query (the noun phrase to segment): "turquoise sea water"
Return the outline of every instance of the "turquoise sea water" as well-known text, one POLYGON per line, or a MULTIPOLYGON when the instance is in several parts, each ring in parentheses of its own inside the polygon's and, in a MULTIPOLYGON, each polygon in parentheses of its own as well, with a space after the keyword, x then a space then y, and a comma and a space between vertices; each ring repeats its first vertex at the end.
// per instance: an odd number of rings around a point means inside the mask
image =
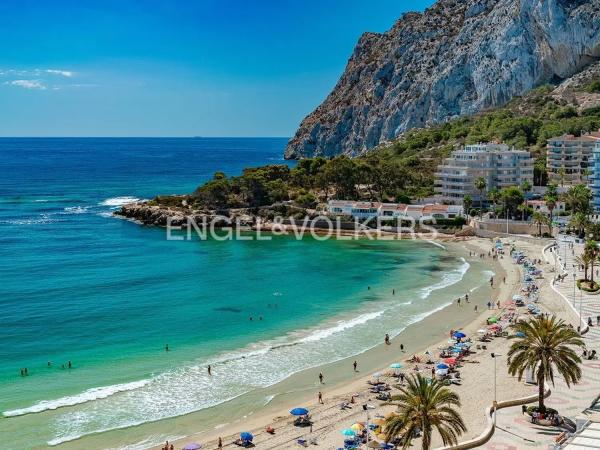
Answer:
POLYGON ((438 293, 464 279, 470 264, 436 246, 422 242, 318 241, 309 238, 299 241, 289 237, 274 237, 269 241, 167 241, 164 230, 143 227, 110 216, 113 210, 125 202, 158 194, 188 192, 218 169, 237 174, 245 167, 281 161, 285 139, 0 139, 0 307, 2 320, 0 334, 0 434, 7 449, 42 448, 97 433, 175 417, 215 405, 258 388, 271 385, 300 370, 357 354, 379 343, 385 332, 393 335, 452 300, 438 293), (213 364, 216 375, 208 379, 206 365, 213 364), (20 368, 27 367, 29 376, 20 377, 20 368))

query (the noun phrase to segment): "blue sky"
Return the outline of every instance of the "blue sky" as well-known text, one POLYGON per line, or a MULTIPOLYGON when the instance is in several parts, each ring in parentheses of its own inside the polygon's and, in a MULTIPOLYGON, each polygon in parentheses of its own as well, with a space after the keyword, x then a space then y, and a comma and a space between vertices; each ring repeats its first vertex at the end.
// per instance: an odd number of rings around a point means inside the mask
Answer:
POLYGON ((0 136, 291 136, 304 116, 317 106, 335 85, 360 34, 365 31, 385 31, 406 10, 423 10, 434 1, 380 0, 376 2, 352 0, 256 1, 228 0, 177 1, 159 0, 80 1, 72 0, 2 0, 0 7, 0 136))

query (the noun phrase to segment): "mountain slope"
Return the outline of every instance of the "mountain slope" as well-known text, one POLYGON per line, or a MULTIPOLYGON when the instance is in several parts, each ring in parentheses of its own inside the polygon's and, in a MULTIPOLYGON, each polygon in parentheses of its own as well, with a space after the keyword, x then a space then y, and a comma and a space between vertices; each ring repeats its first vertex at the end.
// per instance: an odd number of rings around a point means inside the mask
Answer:
POLYGON ((291 158, 320 155, 330 156, 338 154, 357 155, 384 142, 390 141, 411 128, 426 126, 500 105, 538 85, 567 78, 600 58, 600 0, 441 0, 422 14, 406 13, 387 33, 366 33, 360 38, 343 74, 334 89, 320 106, 303 120, 297 133, 289 142, 285 156, 291 158))

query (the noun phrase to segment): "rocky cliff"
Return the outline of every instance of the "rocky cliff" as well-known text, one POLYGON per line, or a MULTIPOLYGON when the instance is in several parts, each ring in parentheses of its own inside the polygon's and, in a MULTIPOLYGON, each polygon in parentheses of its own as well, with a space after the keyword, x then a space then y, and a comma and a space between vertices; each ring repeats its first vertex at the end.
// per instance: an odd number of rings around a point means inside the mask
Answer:
POLYGON ((424 13, 406 13, 390 30, 382 34, 366 33, 360 38, 343 74, 334 89, 320 106, 303 120, 298 131, 288 144, 286 158, 321 155, 329 156, 339 154, 358 155, 384 142, 392 140, 410 128, 426 126, 500 105, 540 84, 561 81, 600 59, 600 0, 440 0, 424 13))

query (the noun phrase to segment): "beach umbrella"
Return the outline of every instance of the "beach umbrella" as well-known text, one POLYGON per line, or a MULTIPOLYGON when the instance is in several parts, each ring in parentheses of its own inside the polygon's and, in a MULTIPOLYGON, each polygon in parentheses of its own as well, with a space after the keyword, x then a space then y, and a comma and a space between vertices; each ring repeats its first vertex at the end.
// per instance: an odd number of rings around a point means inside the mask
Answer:
POLYGON ((436 369, 445 370, 446 370, 450 367, 447 364, 441 363, 437 365, 436 364, 436 369))
POLYGON ((394 363, 390 365, 390 368, 394 369, 398 369, 402 368, 402 364, 398 363, 394 363))
POLYGON ((466 337, 466 334, 460 331, 456 331, 453 335, 454 337, 458 339, 462 339, 462 338, 466 337))
POLYGON ((303 416, 308 414, 310 412, 305 408, 298 407, 291 410, 290 409, 290 414, 296 416, 303 416))
POLYGON ((499 320, 495 317, 492 317, 488 318, 488 323, 495 323, 499 320))
POLYGON ((437 369, 435 372, 436 375, 446 375, 448 373, 448 369, 437 369))
POLYGON ((451 365, 455 365, 456 363, 456 358, 445 358, 444 361, 447 364, 451 365))
POLYGON ((350 428, 342 430, 342 435, 350 437, 355 437, 356 435, 356 433, 351 429, 350 428))
POLYGON ((379 372, 377 372, 372 375, 373 377, 378 379, 379 378, 383 375, 379 372))
POLYGON ((357 433, 363 432, 361 431, 365 429, 365 427, 363 424, 359 423, 355 423, 349 428, 352 430, 357 433))
POLYGON ((521 332, 516 332, 515 335, 516 337, 520 337, 521 338, 525 337, 525 333, 521 332))
POLYGON ((372 420, 371 419, 371 423, 378 426, 384 425, 386 421, 385 420, 384 418, 376 418, 372 420))
POLYGON ((483 329, 479 329, 477 332, 480 334, 486 334, 487 332, 487 330, 483 329))
POLYGON ((197 450, 201 448, 201 445, 197 443, 192 443, 185 445, 183 448, 183 450, 197 450))
POLYGON ((240 437, 242 440, 243 441, 252 441, 253 439, 253 435, 249 432, 242 432, 241 434, 240 432, 240 437))

